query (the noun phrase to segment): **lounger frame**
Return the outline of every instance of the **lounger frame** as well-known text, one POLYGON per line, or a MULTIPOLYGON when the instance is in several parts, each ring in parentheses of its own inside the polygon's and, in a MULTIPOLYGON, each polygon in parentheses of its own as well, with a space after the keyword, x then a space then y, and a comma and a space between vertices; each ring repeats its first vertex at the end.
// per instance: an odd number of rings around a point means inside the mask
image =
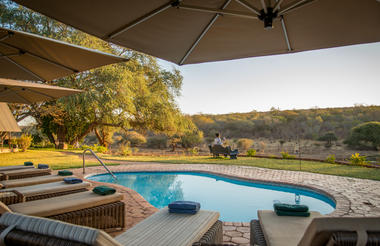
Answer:
POLYGON ((14 175, 2 174, 0 172, 0 181, 9 180, 19 179, 35 177, 49 175, 52 173, 50 172, 43 172, 39 173, 27 173, 14 175))
POLYGON ((60 196, 72 194, 80 192, 88 191, 88 189, 84 188, 80 188, 76 189, 57 192, 46 194, 40 194, 36 195, 26 196, 16 190, 18 188, 15 188, 15 190, 5 191, 0 190, 0 201, 7 205, 9 205, 18 203, 31 201, 44 199, 48 199, 48 198, 60 196), (6 193, 8 192, 13 193, 13 195, 7 196, 1 196, 2 193, 6 193))

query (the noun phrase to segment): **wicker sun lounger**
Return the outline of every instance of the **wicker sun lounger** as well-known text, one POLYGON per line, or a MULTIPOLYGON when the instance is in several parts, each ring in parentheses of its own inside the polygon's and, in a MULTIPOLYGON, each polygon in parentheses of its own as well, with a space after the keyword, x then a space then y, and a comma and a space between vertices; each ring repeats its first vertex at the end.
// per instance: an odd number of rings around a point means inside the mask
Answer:
POLYGON ((325 217, 315 212, 311 212, 311 217, 302 217, 278 216, 272 211, 258 210, 259 220, 251 220, 251 245, 264 246, 274 246, 278 245, 289 246, 318 246, 327 245, 331 246, 348 245, 368 245, 380 245, 380 218, 359 217, 353 218, 344 217, 340 218, 325 217), (359 240, 361 244, 357 244, 359 240))
POLYGON ((31 169, 16 170, 4 171, 0 171, 0 181, 5 180, 9 180, 26 178, 40 176, 49 175, 51 174, 51 170, 49 169, 43 169, 29 168, 31 169))
POLYGON ((18 165, 13 165, 11 166, 0 166, 0 172, 3 171, 18 170, 34 168, 34 166, 30 166, 18 165))
POLYGON ((123 228, 125 224, 124 220, 125 208, 125 204, 121 200, 123 199, 123 195, 119 193, 103 196, 95 194, 91 191, 88 191, 56 197, 14 204, 7 206, 1 202, 3 212, 13 212, 28 215, 50 218, 63 221, 74 224, 87 226, 100 229, 119 228, 123 228))
POLYGON ((51 197, 61 196, 74 193, 86 191, 91 187, 90 183, 86 182, 79 183, 75 184, 68 184, 62 181, 57 182, 28 186, 20 187, 5 189, 0 190, 0 201, 7 205, 23 202, 50 198, 51 197))
MULTIPOLYGON (((135 244, 126 244, 119 239, 123 237, 124 233, 117 237, 113 238, 103 231, 87 227, 74 225, 49 219, 22 215, 21 214, 5 213, 0 219, 0 233, 4 235, 4 242, 8 245, 42 246, 49 245, 82 246, 122 246, 137 245, 135 244), (9 231, 7 234, 4 233, 5 229, 9 231)), ((221 235, 221 221, 216 221, 216 222, 199 240, 199 241, 192 244, 177 244, 178 241, 172 241, 165 245, 173 245, 177 246, 186 245, 214 245, 216 235, 221 235)), ((164 238, 173 234, 173 232, 162 230, 160 235, 164 238)), ((147 245, 164 245, 157 241, 155 243, 147 245)), ((145 233, 145 234, 150 235, 149 227, 145 233)), ((194 227, 186 229, 190 231, 197 228, 194 227)))
POLYGON ((0 181, 0 188, 4 189, 6 188, 10 188, 26 186, 55 182, 61 181, 68 176, 50 175, 46 175, 44 176, 40 176, 28 178, 19 179, 9 180, 0 181))

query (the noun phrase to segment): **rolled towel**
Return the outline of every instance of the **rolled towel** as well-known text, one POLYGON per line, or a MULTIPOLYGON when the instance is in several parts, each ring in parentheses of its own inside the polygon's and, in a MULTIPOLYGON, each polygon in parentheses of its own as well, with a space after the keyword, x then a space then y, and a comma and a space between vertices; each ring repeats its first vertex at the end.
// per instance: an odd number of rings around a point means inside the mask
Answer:
POLYGON ((173 209, 188 210, 194 210, 198 211, 200 208, 200 203, 191 201, 174 201, 168 205, 169 209, 173 209))
POLYGON ((38 164, 38 169, 48 169, 49 167, 49 165, 45 164, 38 164))
POLYGON ((82 183, 83 181, 81 179, 73 177, 66 177, 68 178, 64 178, 64 182, 68 184, 73 184, 82 183))
POLYGON ((274 205, 273 205, 275 210, 287 211, 294 212, 308 212, 309 210, 308 206, 304 205, 291 204, 279 203, 274 203, 274 205))
POLYGON ((98 186, 93 189, 94 194, 95 193, 101 195, 110 195, 115 193, 117 191, 114 188, 106 186, 98 186))
POLYGON ((275 213, 279 216, 291 216, 304 217, 308 217, 310 216, 310 212, 301 212, 287 211, 279 210, 275 210, 275 213))
POLYGON ((24 162, 24 166, 33 166, 33 162, 27 161, 28 162, 24 162))
POLYGON ((195 214, 199 211, 198 210, 182 209, 169 209, 169 213, 174 213, 189 214, 195 214))
POLYGON ((70 171, 68 170, 60 170, 59 172, 58 170, 58 175, 61 176, 69 176, 74 174, 70 171))

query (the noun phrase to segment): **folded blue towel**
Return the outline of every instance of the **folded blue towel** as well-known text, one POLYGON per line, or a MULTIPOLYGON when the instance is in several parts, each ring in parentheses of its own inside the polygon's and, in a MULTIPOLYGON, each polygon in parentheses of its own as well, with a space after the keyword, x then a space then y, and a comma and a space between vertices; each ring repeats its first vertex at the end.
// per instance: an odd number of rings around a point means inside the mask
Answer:
POLYGON ((174 201, 168 205, 169 209, 173 209, 188 210, 194 210, 198 211, 200 208, 200 203, 191 201, 174 201))
POLYGON ((169 213, 175 213, 190 214, 195 214, 199 211, 198 210, 182 209, 169 209, 169 213))
POLYGON ((38 169, 48 169, 49 167, 49 165, 45 164, 38 164, 38 169))
POLYGON ((68 184, 73 184, 82 183, 83 181, 81 179, 73 177, 66 177, 65 179, 64 177, 64 182, 68 184))

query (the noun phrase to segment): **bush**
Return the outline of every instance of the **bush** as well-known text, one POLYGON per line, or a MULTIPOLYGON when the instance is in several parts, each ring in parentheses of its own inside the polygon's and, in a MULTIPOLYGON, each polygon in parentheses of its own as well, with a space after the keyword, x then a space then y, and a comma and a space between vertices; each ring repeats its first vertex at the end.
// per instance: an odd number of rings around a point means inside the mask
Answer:
POLYGON ((294 159, 297 157, 295 155, 291 155, 287 152, 281 152, 282 158, 285 159, 294 159))
POLYGON ((247 156, 250 157, 254 157, 256 154, 256 150, 254 149, 248 149, 247 152, 247 156))
POLYGON ((158 136, 153 136, 148 138, 147 141, 147 146, 150 148, 159 148, 159 149, 163 148, 167 148, 168 143, 168 139, 167 136, 161 135, 156 135, 158 136))
POLYGON ((253 145, 254 141, 251 139, 246 138, 242 138, 237 141, 237 145, 238 149, 240 149, 244 151, 247 150, 253 145))
POLYGON ((137 146, 141 146, 141 145, 146 143, 147 141, 145 137, 141 134, 135 131, 130 131, 125 134, 125 138, 129 143, 130 141, 130 145, 134 147, 137 146))
POLYGON ((353 148, 361 149, 376 150, 380 148, 380 122, 376 122, 375 121, 371 122, 367 122, 359 125, 351 129, 351 131, 350 136, 343 142, 353 148))
POLYGON ((336 159, 335 155, 333 154, 332 154, 328 156, 325 161, 328 163, 334 164, 336 159))
POLYGON ((325 145, 326 148, 330 148, 332 145, 332 141, 336 141, 338 140, 334 132, 327 132, 326 134, 318 138, 318 141, 324 141, 326 142, 325 145))
POLYGON ((194 155, 199 155, 199 149, 196 147, 192 148, 187 150, 189 154, 193 156, 194 155))
POLYGON ((352 157, 351 155, 350 160, 351 164, 358 165, 362 165, 367 164, 366 157, 364 156, 360 156, 360 154, 358 153, 354 153, 356 154, 352 154, 352 157))
POLYGON ((129 143, 125 143, 127 144, 121 144, 119 147, 119 154, 123 156, 131 156, 133 152, 132 148, 131 148, 129 143))
POLYGON ((186 133, 182 136, 181 137, 181 143, 182 147, 187 148, 193 148, 199 144, 203 142, 203 132, 199 131, 193 131, 195 132, 190 132, 186 133))
POLYGON ((31 144, 33 139, 31 135, 26 134, 22 134, 20 138, 18 140, 17 138, 17 143, 22 152, 24 152, 29 148, 31 144))
POLYGON ((94 145, 93 149, 95 152, 102 153, 106 153, 108 151, 107 147, 95 144, 94 145))

